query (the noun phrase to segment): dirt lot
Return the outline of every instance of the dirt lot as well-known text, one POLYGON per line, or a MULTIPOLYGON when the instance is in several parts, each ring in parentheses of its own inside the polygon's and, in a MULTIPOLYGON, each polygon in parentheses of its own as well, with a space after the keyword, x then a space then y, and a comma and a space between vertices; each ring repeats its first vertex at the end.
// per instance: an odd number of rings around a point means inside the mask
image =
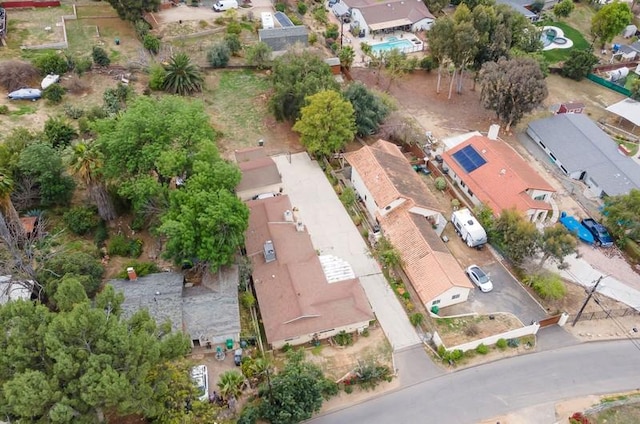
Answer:
POLYGON ((473 316, 454 318, 444 318, 435 320, 437 332, 445 346, 451 347, 468 342, 522 327, 523 325, 516 317, 510 314, 502 313, 492 315, 493 319, 488 316, 473 316))

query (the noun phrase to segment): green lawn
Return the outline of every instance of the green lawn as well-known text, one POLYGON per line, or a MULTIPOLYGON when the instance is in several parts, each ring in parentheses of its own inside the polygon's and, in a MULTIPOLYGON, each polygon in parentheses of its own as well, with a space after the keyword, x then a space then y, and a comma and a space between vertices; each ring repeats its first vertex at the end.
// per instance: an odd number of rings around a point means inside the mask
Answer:
POLYGON ((270 83, 265 75, 248 70, 238 71, 220 71, 220 77, 217 87, 213 88, 211 95, 207 96, 207 103, 213 110, 212 116, 217 117, 213 126, 222 131, 223 137, 233 135, 234 139, 225 141, 231 142, 236 146, 251 146, 264 136, 264 120, 268 113, 266 101, 270 83))
POLYGON ((567 24, 562 22, 552 22, 550 23, 545 23, 545 25, 555 26, 563 30, 564 34, 564 37, 570 39, 573 43, 573 47, 566 49, 555 49, 542 52, 544 56, 550 64, 554 64, 566 60, 574 49, 584 50, 585 49, 591 49, 590 44, 583 36, 580 32, 567 24))

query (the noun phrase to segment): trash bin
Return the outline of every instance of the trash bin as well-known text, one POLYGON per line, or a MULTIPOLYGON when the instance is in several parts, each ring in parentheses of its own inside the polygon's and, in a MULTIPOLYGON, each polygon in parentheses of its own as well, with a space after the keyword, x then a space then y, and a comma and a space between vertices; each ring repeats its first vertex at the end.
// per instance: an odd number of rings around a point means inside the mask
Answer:
POLYGON ((431 312, 437 315, 439 312, 439 307, 437 305, 434 305, 433 307, 432 305, 431 312))
POLYGON ((120 45, 120 40, 119 38, 115 38, 115 40, 114 40, 116 45, 120 45))
POLYGON ((226 342, 226 348, 229 350, 233 349, 234 342, 233 339, 227 339, 226 342))

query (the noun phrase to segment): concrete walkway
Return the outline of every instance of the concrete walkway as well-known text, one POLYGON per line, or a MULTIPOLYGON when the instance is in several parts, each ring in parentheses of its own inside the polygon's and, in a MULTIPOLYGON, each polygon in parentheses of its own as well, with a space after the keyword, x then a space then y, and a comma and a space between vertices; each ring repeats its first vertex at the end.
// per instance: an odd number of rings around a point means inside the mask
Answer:
POLYGON ((376 316, 394 351, 421 343, 420 339, 397 298, 386 281, 377 262, 372 258, 364 241, 317 162, 311 160, 306 152, 296 154, 277 156, 273 158, 277 165, 284 185, 284 194, 289 195, 293 207, 298 209, 296 213, 300 220, 306 227, 310 235, 314 246, 320 255, 334 255, 347 261, 358 276, 376 316))

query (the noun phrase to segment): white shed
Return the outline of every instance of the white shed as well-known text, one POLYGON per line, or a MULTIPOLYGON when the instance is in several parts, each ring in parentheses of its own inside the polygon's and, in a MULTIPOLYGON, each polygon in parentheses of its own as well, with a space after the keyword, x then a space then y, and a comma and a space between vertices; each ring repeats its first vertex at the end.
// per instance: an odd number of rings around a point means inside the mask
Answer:
POLYGON ((623 33, 623 37, 626 38, 630 38, 634 36, 638 29, 636 25, 629 25, 624 29, 623 33))
POLYGON ((273 29, 274 27, 274 19, 272 13, 268 12, 262 12, 261 14, 262 28, 265 29, 273 29))

